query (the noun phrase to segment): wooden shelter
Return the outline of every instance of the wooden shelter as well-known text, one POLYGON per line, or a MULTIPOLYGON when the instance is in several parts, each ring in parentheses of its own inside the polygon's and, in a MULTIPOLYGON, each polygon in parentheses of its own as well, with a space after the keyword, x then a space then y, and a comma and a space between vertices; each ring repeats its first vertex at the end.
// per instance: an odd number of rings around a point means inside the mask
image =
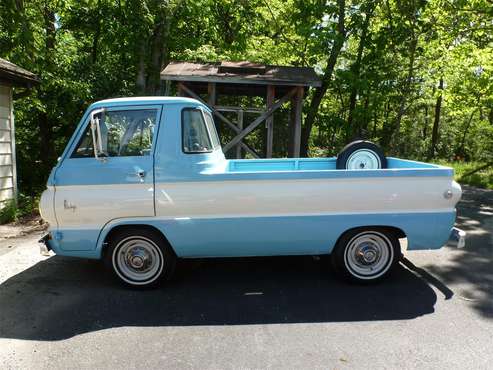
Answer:
POLYGON ((17 190, 16 179, 15 135, 14 125, 13 102, 13 87, 20 87, 28 89, 39 83, 38 77, 34 74, 6 60, 0 58, 0 209, 11 199, 15 199, 17 190))
POLYGON ((238 62, 197 63, 183 62, 171 62, 161 73, 161 80, 177 82, 178 95, 193 97, 208 105, 218 119, 222 120, 236 134, 231 141, 222 145, 225 153, 236 147, 236 157, 240 159, 242 149, 257 158, 261 156, 256 151, 242 140, 264 121, 266 126, 266 158, 272 158, 274 135, 274 124, 273 113, 286 102, 291 101, 289 150, 287 154, 291 157, 299 157, 301 132, 303 98, 308 88, 320 86, 321 81, 312 68, 265 65, 245 61, 238 62), (259 96, 265 98, 265 110, 257 107, 223 106, 217 105, 218 95, 239 96, 259 96), (244 113, 257 113, 258 117, 250 123, 243 122, 244 113), (224 112, 235 112, 237 116, 235 123, 225 117, 224 112), (204 101, 200 95, 208 95, 204 101))

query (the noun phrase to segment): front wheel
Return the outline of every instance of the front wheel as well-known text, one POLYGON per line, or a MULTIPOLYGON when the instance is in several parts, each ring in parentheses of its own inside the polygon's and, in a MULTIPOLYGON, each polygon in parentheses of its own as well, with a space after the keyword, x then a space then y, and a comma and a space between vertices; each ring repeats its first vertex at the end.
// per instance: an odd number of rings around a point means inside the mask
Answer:
POLYGON ((336 271, 345 278, 355 282, 364 283, 371 283, 385 278, 390 272, 399 259, 400 253, 400 246, 398 238, 392 230, 381 228, 358 228, 345 233, 339 240, 332 253, 331 259, 336 271))
POLYGON ((109 246, 105 256, 106 263, 112 270, 117 278, 126 285, 136 288, 146 288, 153 287, 168 279, 173 274, 176 263, 176 257, 165 239, 159 232, 147 229, 131 228, 127 228, 117 232, 109 239, 109 246))

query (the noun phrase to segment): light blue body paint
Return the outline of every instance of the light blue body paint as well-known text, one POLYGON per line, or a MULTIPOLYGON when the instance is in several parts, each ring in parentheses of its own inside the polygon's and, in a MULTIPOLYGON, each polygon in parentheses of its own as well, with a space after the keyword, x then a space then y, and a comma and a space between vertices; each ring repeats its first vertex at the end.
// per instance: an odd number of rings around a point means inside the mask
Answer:
MULTIPOLYGON (((221 150, 200 154, 184 154, 181 148, 181 112, 182 108, 199 107, 208 110, 205 106, 192 99, 182 98, 161 98, 157 97, 137 101, 123 100, 95 103, 89 107, 48 181, 48 185, 57 187, 134 184, 139 180, 128 175, 128 169, 142 169, 146 171, 145 183, 152 187, 164 183, 214 182, 231 182, 234 187, 234 181, 268 180, 279 181, 279 187, 284 180, 331 179, 369 179, 404 177, 453 177, 453 170, 447 167, 388 157, 388 170, 335 170, 336 158, 237 160, 226 160, 221 150), (99 162, 92 158, 69 158, 84 131, 91 110, 103 107, 110 109, 142 106, 158 109, 157 129, 154 136, 153 151, 148 157, 122 157, 110 158, 104 171, 98 170, 99 162)), ((130 210, 128 216, 109 220, 100 228, 67 228, 60 224, 61 240, 51 239, 50 245, 56 254, 89 258, 101 258, 106 235, 117 225, 143 224, 155 227, 165 235, 179 257, 225 257, 312 254, 325 254, 330 253, 340 235, 349 229, 361 226, 391 226, 403 230, 408 239, 408 249, 439 249, 447 240, 455 220, 455 212, 371 213, 349 213, 314 215, 268 217, 241 217, 175 218, 155 217, 155 210, 151 208, 149 217, 132 217, 130 210)), ((280 199, 279 208, 283 206, 280 199)))

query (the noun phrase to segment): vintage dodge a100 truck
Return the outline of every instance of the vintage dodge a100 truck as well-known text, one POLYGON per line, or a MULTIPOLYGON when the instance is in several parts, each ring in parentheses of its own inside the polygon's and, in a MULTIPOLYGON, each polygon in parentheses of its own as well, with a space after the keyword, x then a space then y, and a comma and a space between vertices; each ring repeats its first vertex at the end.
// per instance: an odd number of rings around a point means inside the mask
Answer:
POLYGON ((61 255, 105 260, 119 280, 133 287, 152 287, 170 278, 178 258, 298 255, 328 255, 337 272, 353 281, 368 282, 379 280, 386 276, 402 256, 399 239, 407 238, 407 250, 439 249, 455 231, 463 244, 463 233, 453 227, 456 215, 455 207, 461 196, 461 188, 453 179, 453 169, 442 166, 394 158, 385 158, 378 147, 366 141, 355 142, 347 147, 335 158, 225 159, 209 108, 197 100, 179 97, 110 99, 94 103, 87 110, 49 178, 40 202, 41 215, 50 225, 49 233, 42 239, 41 250, 61 255))

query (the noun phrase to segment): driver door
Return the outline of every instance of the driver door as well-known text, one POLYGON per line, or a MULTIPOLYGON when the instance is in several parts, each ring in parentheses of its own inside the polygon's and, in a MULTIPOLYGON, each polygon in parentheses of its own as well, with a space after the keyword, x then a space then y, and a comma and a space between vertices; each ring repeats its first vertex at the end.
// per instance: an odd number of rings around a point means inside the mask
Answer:
POLYGON ((154 150, 162 106, 136 106, 122 107, 106 108, 99 116, 101 135, 102 153, 95 159, 92 132, 88 118, 71 151, 55 171, 55 208, 62 248, 68 250, 85 250, 94 249, 99 232, 106 223, 117 218, 154 216, 154 150))

